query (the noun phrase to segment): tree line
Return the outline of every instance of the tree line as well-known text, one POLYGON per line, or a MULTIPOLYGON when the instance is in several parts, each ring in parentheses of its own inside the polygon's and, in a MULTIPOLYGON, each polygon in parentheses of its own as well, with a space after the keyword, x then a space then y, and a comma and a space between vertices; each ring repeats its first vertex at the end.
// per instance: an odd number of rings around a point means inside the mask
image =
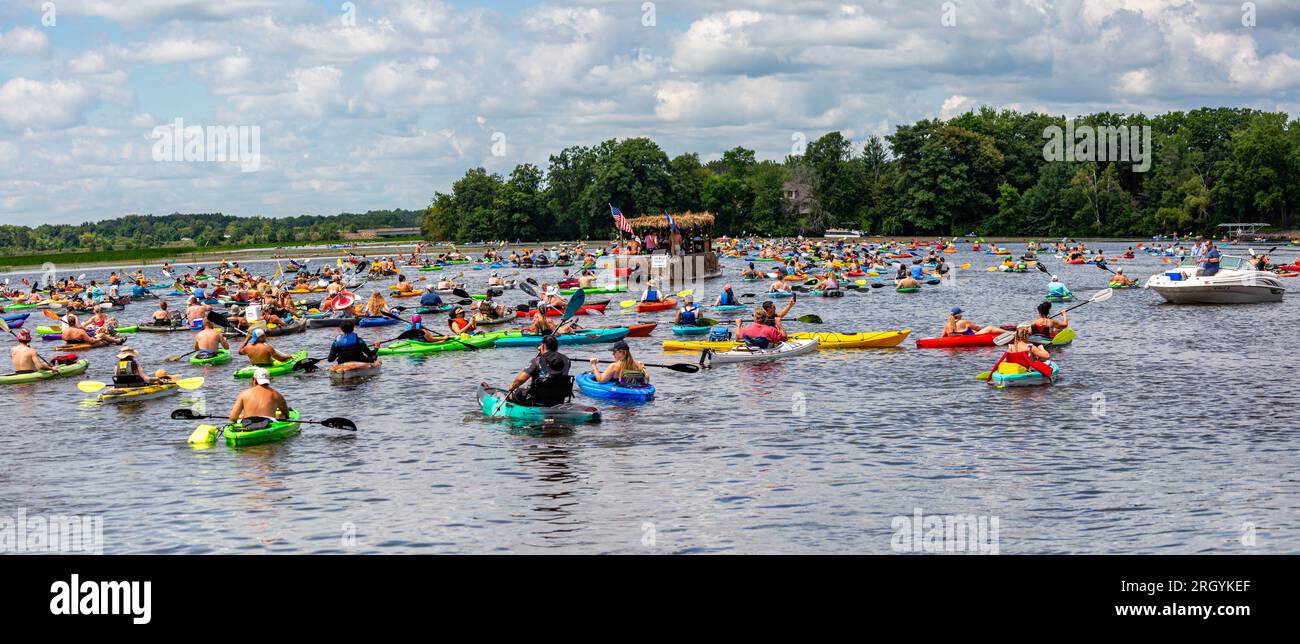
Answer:
POLYGON ((853 227, 869 234, 897 236, 979 234, 1034 237, 1135 236, 1179 232, 1216 233, 1219 222, 1262 222, 1280 228, 1292 228, 1300 198, 1300 124, 1286 115, 1241 108, 1206 108, 1151 117, 1104 112, 1072 119, 1071 128, 1150 128, 1149 169, 1124 160, 1045 160, 1049 127, 1066 128, 1065 117, 985 108, 948 119, 925 119, 857 144, 837 132, 829 132, 781 161, 757 160, 754 151, 739 146, 704 164, 696 152, 670 157, 650 138, 632 138, 566 148, 551 156, 546 169, 521 163, 507 176, 471 168, 445 192, 436 192, 422 223, 425 239, 462 241, 507 240, 608 239, 616 235, 608 205, 616 205, 627 217, 663 212, 709 211, 716 216, 716 234, 772 236, 821 233, 832 227, 853 227))

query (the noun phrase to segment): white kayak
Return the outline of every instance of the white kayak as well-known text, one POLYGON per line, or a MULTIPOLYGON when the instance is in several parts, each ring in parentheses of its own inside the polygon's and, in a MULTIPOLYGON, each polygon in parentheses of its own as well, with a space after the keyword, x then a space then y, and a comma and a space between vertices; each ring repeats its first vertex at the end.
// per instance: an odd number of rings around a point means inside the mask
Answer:
POLYGON ((709 359, 712 363, 719 364, 763 361, 779 359, 814 352, 818 349, 819 342, 817 338, 796 340, 787 340, 774 347, 766 349, 751 348, 746 346, 740 346, 730 350, 712 353, 709 359))

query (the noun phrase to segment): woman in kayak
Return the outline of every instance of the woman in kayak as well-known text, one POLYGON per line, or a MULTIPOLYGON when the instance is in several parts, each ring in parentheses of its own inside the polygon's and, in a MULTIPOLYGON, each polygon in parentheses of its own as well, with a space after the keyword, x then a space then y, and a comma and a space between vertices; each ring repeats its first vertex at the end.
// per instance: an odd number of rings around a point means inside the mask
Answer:
MULTIPOLYGON (((431 343, 440 341, 444 339, 426 328, 422 323, 422 316, 419 314, 413 314, 411 320, 405 330, 400 333, 394 340, 412 340, 431 343)), ((382 343, 376 343, 376 348, 382 343)))
POLYGON ((467 333, 474 333, 476 330, 476 323, 471 319, 467 319, 463 308, 457 306, 451 312, 448 320, 448 324, 453 334, 456 335, 467 333))
POLYGON ((1134 280, 1123 274, 1123 267, 1116 269, 1115 273, 1110 281, 1110 285, 1117 286, 1130 286, 1134 284, 1134 280))
POLYGON ((787 293, 791 292, 791 285, 783 279, 779 277, 769 286, 769 293, 787 293))
POLYGON ((628 344, 622 340, 615 342, 612 348, 614 360, 603 372, 599 367, 599 359, 591 358, 592 374, 596 382, 603 383, 613 381, 620 387, 647 387, 650 380, 644 364, 636 361, 633 357, 628 344))
POLYGON ((1056 320, 1049 317, 1052 302, 1040 302, 1037 306, 1037 312, 1038 316, 1030 325, 1032 335, 1051 338, 1056 336, 1059 331, 1068 327, 1068 315, 1066 311, 1061 312, 1062 320, 1056 320))
POLYGON ((1000 334, 1006 331, 993 325, 981 326, 963 318, 963 310, 959 307, 953 307, 945 325, 941 337, 984 334, 1000 334))
POLYGON ((1050 355, 1046 349, 1029 341, 1032 329, 1030 324, 1021 324, 1016 328, 1014 340, 1007 345, 1005 354, 999 358, 989 373, 996 373, 1000 365, 1004 363, 1010 363, 1019 365, 1028 369, 1037 371, 1050 380, 1052 373, 1051 366, 1046 362, 1050 359, 1050 355))
POLYGON ((326 362, 336 362, 340 364, 352 362, 374 363, 377 358, 377 351, 366 344, 365 340, 359 337, 355 332, 354 321, 348 320, 339 324, 340 332, 334 339, 326 362))
POLYGON ((390 310, 384 298, 379 292, 375 292, 370 297, 365 307, 365 314, 369 317, 380 317, 390 310))
POLYGON ((734 293, 730 284, 728 284, 723 286, 722 290, 715 302, 715 306, 732 306, 739 305, 738 299, 734 293))
POLYGON ((689 326, 700 326, 699 322, 699 311, 698 307, 694 305, 692 296, 684 296, 682 299, 683 306, 677 310, 677 314, 674 320, 674 325, 689 326))
POLYGON ((839 287, 833 272, 828 272, 821 277, 813 288, 814 290, 829 291, 838 290, 839 287))
POLYGON ((747 269, 743 270, 741 274, 742 278, 759 278, 763 277, 763 273, 757 270, 753 262, 750 262, 747 269))

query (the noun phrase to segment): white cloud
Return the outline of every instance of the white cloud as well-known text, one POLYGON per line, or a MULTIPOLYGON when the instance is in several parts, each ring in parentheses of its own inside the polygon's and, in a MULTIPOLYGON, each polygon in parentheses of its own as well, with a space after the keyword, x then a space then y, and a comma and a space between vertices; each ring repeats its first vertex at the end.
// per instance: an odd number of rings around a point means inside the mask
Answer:
POLYGON ((11 79, 0 86, 0 122, 11 128, 63 128, 79 123, 83 114, 95 101, 94 94, 78 82, 51 81, 43 82, 20 77, 11 79))
POLYGON ((42 56, 48 51, 48 40, 45 34, 37 29, 29 27, 16 27, 7 33, 0 32, 0 53, 19 55, 42 56))

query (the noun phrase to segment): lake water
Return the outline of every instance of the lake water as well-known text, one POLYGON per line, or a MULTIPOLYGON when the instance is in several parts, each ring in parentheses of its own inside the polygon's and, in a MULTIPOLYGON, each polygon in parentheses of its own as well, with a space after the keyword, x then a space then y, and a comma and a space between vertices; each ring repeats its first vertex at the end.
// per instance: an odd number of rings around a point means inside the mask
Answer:
MULTIPOLYGON (((916 350, 913 339, 938 335, 950 306, 961 305, 976 323, 1028 321, 1046 286, 1045 274, 985 273, 997 258, 965 249, 948 260, 973 265, 953 282, 907 296, 886 288, 836 299, 801 298, 794 312, 819 314, 827 324, 797 330, 858 331, 913 330, 898 350, 828 351, 765 365, 726 365, 692 375, 652 370, 659 397, 643 407, 574 399, 603 408, 603 423, 533 434, 484 419, 474 399, 478 381, 504 387, 534 354, 531 349, 498 349, 414 358, 386 357, 382 375, 351 385, 332 384, 324 372, 278 378, 274 383, 305 418, 350 417, 360 428, 356 434, 306 425, 298 437, 260 447, 192 449, 185 441, 195 424, 166 418, 178 406, 224 414, 243 382, 229 376, 243 362, 205 369, 174 363, 172 371, 208 376, 203 388, 160 400, 103 406, 87 401, 72 379, 4 387, 0 410, 12 421, 0 437, 0 514, 102 516, 107 553, 893 553, 896 519, 916 514, 996 517, 1000 553, 1290 553, 1300 549, 1300 421, 1288 338, 1297 317, 1297 293, 1273 305, 1205 307, 1168 306, 1153 292, 1134 288, 1070 314, 1079 336, 1072 346, 1054 350, 1063 377, 1055 386, 996 390, 973 378, 995 362, 999 349, 916 350)), ((609 314, 607 320, 661 322, 653 337, 630 339, 638 359, 656 362, 694 362, 693 354, 663 354, 671 314, 609 314)), ((1093 266, 1069 266, 1045 254, 1045 264, 1083 297, 1105 287, 1109 275, 1093 266)), ((148 370, 189 347, 189 333, 135 335, 148 370)), ((334 330, 323 329, 272 340, 278 348, 324 356, 334 330)), ((1141 280, 1164 265, 1143 253, 1117 265, 1141 280)), ((112 349, 89 351, 91 380, 111 377, 112 349)), ((710 301, 725 280, 741 293, 760 287, 730 278, 708 282, 703 293, 710 301)), ((154 305, 138 302, 117 316, 124 321, 143 320, 154 305)), ((569 356, 608 356, 608 345, 566 348, 569 356)), ((488 272, 467 270, 464 281, 480 291, 488 272)), ((737 275, 744 262, 724 260, 728 275, 737 275)), ((392 329, 370 329, 368 338, 391 337, 392 329)), ((554 277, 555 268, 517 276, 554 277)), ((520 292, 507 290, 506 303, 522 301, 520 292)))

